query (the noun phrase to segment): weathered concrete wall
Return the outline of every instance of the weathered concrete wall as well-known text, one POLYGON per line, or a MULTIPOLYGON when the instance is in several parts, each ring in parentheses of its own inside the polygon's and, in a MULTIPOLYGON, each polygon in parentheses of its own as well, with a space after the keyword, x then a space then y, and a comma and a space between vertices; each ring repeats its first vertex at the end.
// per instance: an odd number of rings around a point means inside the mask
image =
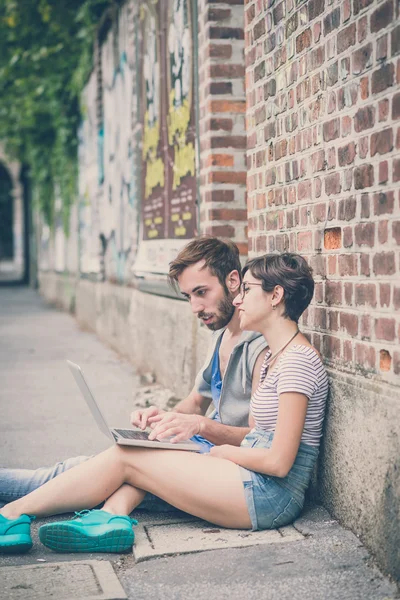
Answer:
POLYGON ((152 295, 130 288, 114 284, 80 280, 60 274, 40 272, 40 291, 48 301, 65 310, 75 309, 77 320, 82 327, 96 332, 102 340, 130 359, 141 373, 151 373, 158 382, 172 390, 178 398, 182 398, 189 393, 193 385, 194 379, 203 362, 210 337, 210 333, 192 314, 188 305, 180 300, 152 295))
POLYGON ((319 464, 318 481, 318 495, 323 504, 344 524, 350 527, 373 550, 381 565, 400 580, 400 424, 399 415, 400 393, 397 387, 379 382, 369 382, 360 375, 347 375, 329 369, 331 389, 324 440, 319 464))

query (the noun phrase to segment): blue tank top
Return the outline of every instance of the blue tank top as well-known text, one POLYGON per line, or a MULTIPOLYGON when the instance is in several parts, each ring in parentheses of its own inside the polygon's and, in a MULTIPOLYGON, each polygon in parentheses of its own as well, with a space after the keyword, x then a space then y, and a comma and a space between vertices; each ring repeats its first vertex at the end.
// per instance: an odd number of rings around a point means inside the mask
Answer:
MULTIPOLYGON (((215 411, 212 419, 218 422, 221 422, 219 412, 219 406, 222 387, 222 379, 220 370, 219 355, 219 350, 222 338, 222 335, 216 346, 212 360, 211 381, 211 387, 212 401, 214 405, 215 411)), ((190 438, 202 447, 201 453, 207 453, 214 444, 199 435, 197 435, 190 438)))

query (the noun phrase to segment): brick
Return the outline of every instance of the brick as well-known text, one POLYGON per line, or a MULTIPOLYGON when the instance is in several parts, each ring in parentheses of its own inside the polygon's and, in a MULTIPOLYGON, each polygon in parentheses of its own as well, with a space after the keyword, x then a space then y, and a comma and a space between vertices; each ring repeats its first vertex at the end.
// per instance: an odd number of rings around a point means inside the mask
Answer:
POLYGON ((323 137, 324 141, 328 142, 338 138, 340 135, 340 119, 338 118, 333 119, 333 120, 323 123, 323 137))
POLYGON ((379 184, 383 184, 387 182, 388 180, 388 162, 386 161, 382 161, 384 162, 379 163, 379 173, 378 182, 379 184))
POLYGON ((344 0, 343 5, 343 21, 344 23, 348 21, 351 16, 351 4, 350 0, 344 0))
POLYGON ((308 17, 309 21, 311 21, 321 14, 322 14, 325 8, 325 1, 323 0, 309 0, 308 5, 308 17))
POLYGON ((382 349, 381 351, 380 349, 380 362, 379 367, 380 365, 380 370, 384 372, 390 371, 392 359, 390 353, 386 350, 382 349))
POLYGON ((297 233, 297 248, 299 252, 311 251, 313 249, 312 238, 312 232, 310 231, 301 231, 297 233))
POLYGON ((279 2, 281 3, 277 4, 273 10, 273 20, 275 25, 276 25, 283 19, 284 19, 286 12, 285 6, 285 2, 279 2))
POLYGON ((368 99, 369 95, 369 78, 367 77, 362 77, 360 80, 360 95, 362 100, 368 99))
POLYGON ((340 220, 344 220, 349 221, 355 218, 356 214, 357 201, 354 197, 350 197, 339 201, 338 218, 340 220))
POLYGON ((388 221, 386 220, 380 220, 378 224, 378 242, 381 246, 382 245, 386 243, 388 239, 388 221))
POLYGON ((234 158, 232 155, 220 154, 213 154, 215 155, 210 155, 207 159, 207 165, 209 166, 232 167, 234 166, 234 158))
POLYGON ((360 274, 365 276, 368 277, 370 276, 370 256, 367 254, 361 253, 360 256, 360 274))
POLYGON ((353 23, 344 29, 339 32, 337 36, 337 53, 339 54, 343 52, 352 46, 356 44, 356 25, 357 24, 353 23))
POLYGON ((264 140, 267 141, 276 136, 276 127, 275 122, 273 122, 269 124, 264 128, 264 140))
POLYGON ((361 339, 370 339, 371 335, 371 317, 368 315, 361 315, 360 318, 360 335, 361 339))
POLYGON ((336 84, 338 80, 338 62, 336 62, 326 68, 327 82, 327 86, 330 87, 336 84))
POLYGON ((238 78, 243 78, 245 73, 245 65, 235 64, 211 64, 210 67, 210 76, 214 78, 231 78, 229 79, 238 78))
POLYGON ((231 119, 225 119, 211 118, 209 124, 210 129, 213 131, 223 130, 226 131, 231 131, 233 127, 233 120, 231 119))
POLYGON ((341 358, 341 354, 340 347, 340 340, 333 336, 327 335, 323 337, 323 355, 328 359, 336 360, 341 358))
POLYGON ((299 183, 298 188, 298 201, 309 200, 311 199, 311 182, 310 180, 306 180, 299 183))
POLYGON ((395 320, 386 318, 379 318, 375 320, 375 335, 377 339, 381 340, 390 341, 394 341, 395 337, 395 320))
POLYGON ((335 9, 325 17, 323 21, 324 31, 324 35, 326 36, 331 33, 334 29, 337 29, 340 25, 340 9, 339 7, 335 9))
POLYGON ((369 219, 370 215, 370 202, 369 195, 367 194, 362 194, 361 199, 361 219, 369 219))
POLYGON ((358 335, 358 317, 354 314, 340 312, 340 328, 345 330, 350 336, 355 337, 358 335))
POLYGON ((392 57, 400 53, 400 25, 391 31, 391 55, 392 57))
POLYGON ((254 82, 256 82, 265 77, 265 61, 262 61, 262 62, 256 65, 253 72, 254 74, 254 82))
POLYGON ((288 19, 287 20, 286 25, 285 30, 286 28, 286 39, 288 39, 296 30, 298 26, 298 13, 297 11, 288 19))
POLYGON ((358 342, 355 346, 355 359, 358 367, 362 369, 362 371, 367 371, 375 370, 376 366, 376 353, 375 348, 366 345, 358 342))
POLYGON ((246 102, 242 101, 228 100, 222 99, 220 100, 211 100, 209 103, 209 109, 211 113, 225 112, 242 113, 246 112, 246 102))
POLYGON ((352 342, 349 340, 344 340, 343 345, 343 357, 344 361, 348 364, 351 364, 353 361, 353 353, 352 342))
POLYGON ((375 123, 375 110, 374 106, 370 105, 371 106, 366 106, 359 109, 356 113, 354 117, 354 128, 357 133, 369 129, 373 127, 375 123))
POLYGON ((382 252, 376 253, 373 257, 373 271, 375 275, 392 275, 396 272, 395 261, 395 257, 394 252, 382 252))
POLYGON ((231 147, 235 148, 244 149, 246 148, 246 136, 215 136, 211 138, 211 148, 227 148, 231 147))
POLYGON ((382 307, 390 307, 391 289, 390 284, 380 284, 379 286, 379 290, 380 304, 382 307))
POLYGON ((372 93, 378 93, 383 91, 394 84, 394 64, 384 64, 380 69, 372 73, 371 85, 372 93))
POLYGON ((364 164, 354 169, 354 181, 355 189, 363 189, 374 185, 374 173, 373 166, 369 164, 364 164))
POLYGON ((390 24, 393 19, 393 0, 389 0, 383 4, 376 10, 371 14, 370 23, 371 32, 375 33, 386 27, 390 24))
POLYGON ((354 231, 356 244, 360 246, 368 246, 372 248, 375 242, 375 223, 371 222, 367 223, 358 223, 355 227, 354 231))
POLYGON ((323 46, 320 46, 309 52, 307 56, 307 67, 308 73, 320 67, 323 63, 325 59, 325 50, 323 46))
POLYGON ((348 165, 353 164, 356 153, 355 144, 353 141, 345 146, 338 148, 338 161, 340 166, 344 166, 348 165))
POLYGON ((348 276, 354 276, 358 275, 358 271, 357 256, 354 254, 344 254, 339 256, 338 266, 339 268, 339 273, 341 277, 348 276))
POLYGON ((368 305, 372 307, 376 307, 377 303, 376 288, 374 284, 355 284, 355 304, 358 306, 363 306, 368 305))
POLYGON ((400 221, 394 221, 392 224, 392 234, 395 241, 397 245, 400 245, 400 221))
POLYGON ((393 96, 392 107, 392 119, 396 120, 400 118, 400 93, 398 93, 393 96))
POLYGON ((334 173, 326 176, 325 181, 325 193, 329 196, 333 194, 338 194, 341 190, 340 173, 334 173))
POLYGON ((345 116, 343 117, 342 118, 341 125, 342 133, 342 137, 346 137, 351 134, 352 120, 350 116, 345 116))
POLYGON ((237 209, 219 208, 217 209, 211 209, 209 212, 209 219, 212 220, 219 221, 217 220, 224 221, 235 220, 242 221, 247 220, 247 209, 237 209))
POLYGON ((368 19, 366 15, 358 20, 357 24, 358 42, 361 43, 366 39, 368 30, 368 19))
POLYGON ((326 250, 333 250, 341 248, 342 232, 340 227, 336 227, 334 228, 329 228, 324 230, 324 246, 326 250))
POLYGON ((386 121, 389 113, 389 103, 388 99, 384 99, 380 101, 379 100, 378 106, 379 122, 386 121))
POLYGON ((345 301, 346 305, 352 305, 353 291, 353 283, 349 282, 345 282, 344 291, 345 297, 345 301))
POLYGON ((217 171, 209 173, 209 183, 217 183, 238 184, 245 185, 246 181, 247 173, 245 172, 236 172, 231 170, 229 171, 217 171))
POLYGON ((353 232, 351 227, 344 227, 343 230, 343 247, 345 248, 349 248, 353 246, 353 232))
POLYGON ((394 183, 400 181, 400 159, 394 159, 393 162, 393 181, 394 183))
POLYGON ((244 40, 244 32, 242 28, 226 27, 211 26, 209 33, 210 39, 231 39, 244 40))
POLYGON ((312 171, 313 173, 317 172, 322 171, 325 169, 325 151, 323 150, 319 150, 311 155, 311 165, 312 171))
POLYGON ((386 34, 384 35, 383 35, 377 40, 376 45, 376 58, 378 61, 386 59, 387 55, 387 34, 386 34))
POLYGON ((300 53, 305 49, 310 47, 312 42, 312 38, 311 29, 309 28, 296 37, 296 53, 300 53))
POLYGON ((215 202, 233 202, 234 200, 234 191, 232 190, 213 190, 210 192, 206 192, 206 201, 215 202))
POLYGON ((372 65, 372 43, 370 43, 353 52, 352 57, 352 70, 353 74, 359 74, 361 73, 372 65))
POLYGON ((214 225, 214 224, 207 228, 206 233, 209 235, 217 236, 220 237, 231 238, 235 237, 236 231, 234 226, 228 224, 224 225, 214 225))
POLYGON ((393 372, 396 374, 400 374, 400 352, 394 352, 393 359, 393 372))
POLYGON ((395 287, 393 291, 393 303, 395 310, 399 310, 400 308, 400 287, 398 288, 395 287))
POLYGON ((374 215, 379 216, 383 214, 392 214, 394 207, 394 191, 383 193, 378 193, 374 195, 374 215))
POLYGON ((372 157, 377 153, 381 155, 390 152, 393 148, 393 131, 391 127, 382 131, 371 134, 371 142, 370 153, 372 157))
POLYGON ((374 1, 372 0, 353 0, 353 9, 354 15, 358 15, 360 11, 364 10, 367 7, 374 1))
POLYGON ((369 146, 369 138, 366 136, 359 139, 358 148, 359 157, 364 160, 368 154, 369 146))
POLYGON ((276 92, 276 80, 274 79, 270 79, 264 86, 264 99, 266 100, 270 97, 271 97, 275 96, 276 92))
POLYGON ((210 83, 209 92, 211 95, 215 95, 232 94, 232 83, 230 82, 212 82, 210 83))
POLYGON ((209 52, 209 56, 212 58, 221 58, 230 59, 232 55, 232 45, 230 44, 215 44, 211 43, 208 48, 209 52))

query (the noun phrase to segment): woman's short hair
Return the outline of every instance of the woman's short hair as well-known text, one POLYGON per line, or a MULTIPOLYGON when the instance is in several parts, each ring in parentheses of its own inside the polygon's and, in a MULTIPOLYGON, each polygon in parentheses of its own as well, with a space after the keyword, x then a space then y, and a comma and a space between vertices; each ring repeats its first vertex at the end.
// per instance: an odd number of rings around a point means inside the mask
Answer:
POLYGON ((263 290, 267 292, 272 292, 276 286, 281 286, 284 291, 284 311, 283 316, 297 322, 301 315, 311 302, 314 290, 314 282, 311 268, 303 257, 298 254, 292 253, 284 253, 280 254, 269 254, 252 259, 247 262, 242 271, 242 277, 248 270, 257 279, 261 281, 263 290))

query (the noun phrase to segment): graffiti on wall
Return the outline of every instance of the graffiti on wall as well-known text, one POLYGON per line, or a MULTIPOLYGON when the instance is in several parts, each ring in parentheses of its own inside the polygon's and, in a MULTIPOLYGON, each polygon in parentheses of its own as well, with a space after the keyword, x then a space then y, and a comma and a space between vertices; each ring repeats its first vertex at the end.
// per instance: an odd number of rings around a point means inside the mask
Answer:
POLYGON ((195 236, 197 219, 196 208, 196 168, 194 86, 193 24, 190 0, 174 0, 164 1, 150 0, 141 6, 142 58, 142 119, 143 123, 141 241, 137 260, 134 267, 136 272, 150 271, 164 273, 168 270, 168 263, 187 240, 195 236))

